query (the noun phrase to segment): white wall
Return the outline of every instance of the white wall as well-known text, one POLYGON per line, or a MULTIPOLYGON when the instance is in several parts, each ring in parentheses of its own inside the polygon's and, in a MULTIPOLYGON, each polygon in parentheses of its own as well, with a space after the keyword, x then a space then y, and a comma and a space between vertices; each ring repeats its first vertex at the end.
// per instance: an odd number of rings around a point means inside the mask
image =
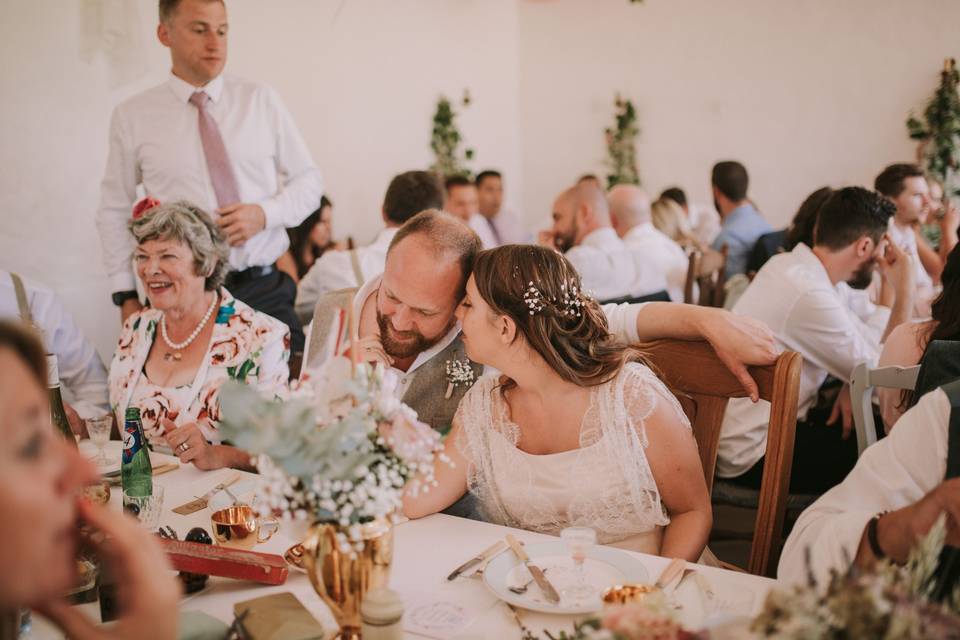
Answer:
POLYGON ((654 193, 677 182, 700 202, 710 202, 709 170, 717 159, 739 159, 751 172, 751 196, 774 224, 784 226, 805 196, 822 185, 869 184, 885 164, 915 158, 904 124, 910 109, 919 109, 934 89, 944 57, 957 56, 956 28, 960 21, 960 3, 950 0, 800 0, 646 0, 641 5, 615 0, 571 0, 520 1, 521 130, 523 134, 524 210, 529 221, 541 220, 549 213, 553 196, 584 171, 605 175, 603 129, 613 123, 613 98, 616 90, 632 99, 640 114, 639 165, 642 183, 654 193))
MULTIPOLYGON (((639 160, 642 180, 652 191, 679 182, 698 200, 708 200, 708 171, 721 157, 742 159, 753 176, 752 196, 774 223, 784 224, 806 193, 824 184, 868 183, 883 164, 913 156, 903 125, 908 110, 920 107, 935 85, 943 57, 957 54, 951 32, 960 21, 960 3, 950 0, 803 0, 647 0, 641 5, 612 0, 228 0, 232 25, 229 72, 273 84, 290 108, 326 178, 336 209, 335 229, 365 242, 379 227, 379 207, 388 179, 397 172, 429 165, 431 114, 439 92, 456 98, 468 87, 475 103, 461 115, 461 129, 478 154, 473 168, 497 167, 505 172, 509 199, 520 205, 530 225, 544 221, 555 194, 583 171, 603 172, 603 128, 612 121, 612 97, 617 90, 634 99, 640 114, 639 160)), ((169 69, 167 52, 155 41, 155 0, 2 0, 0 17, 0 264, 55 287, 108 360, 118 331, 118 313, 110 306, 94 219, 106 150, 107 126, 113 104, 162 80, 169 69), (132 11, 130 67, 144 69, 120 85, 103 57, 81 60, 83 7, 102 7, 115 20, 132 11)))

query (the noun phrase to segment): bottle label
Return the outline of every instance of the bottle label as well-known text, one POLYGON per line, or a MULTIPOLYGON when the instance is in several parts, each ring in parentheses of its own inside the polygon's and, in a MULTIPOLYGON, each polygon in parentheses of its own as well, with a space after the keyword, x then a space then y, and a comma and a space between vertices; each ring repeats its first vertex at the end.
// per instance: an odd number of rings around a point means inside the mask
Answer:
POLYGON ((142 448, 143 444, 140 440, 139 433, 136 422, 130 421, 125 422, 123 438, 123 449, 122 460, 123 464, 129 464, 138 451, 142 448))

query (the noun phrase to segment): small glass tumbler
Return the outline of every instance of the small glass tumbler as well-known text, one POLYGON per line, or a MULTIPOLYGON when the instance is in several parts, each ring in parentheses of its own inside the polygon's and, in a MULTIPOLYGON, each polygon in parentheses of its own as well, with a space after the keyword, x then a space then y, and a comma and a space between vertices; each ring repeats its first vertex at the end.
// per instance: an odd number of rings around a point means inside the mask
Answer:
POLYGON ((569 527, 561 530, 561 538, 565 543, 573 561, 575 572, 575 583, 562 590, 563 597, 573 602, 580 602, 591 599, 597 596, 598 590, 587 583, 584 570, 584 562, 589 551, 596 543, 596 532, 590 527, 569 527))
POLYGON ((127 490, 123 492, 123 506, 124 510, 137 518, 144 527, 151 530, 156 529, 159 523, 160 517, 163 507, 164 491, 162 486, 154 486, 152 494, 147 496, 130 494, 127 490))
POLYGON ((104 452, 104 448, 110 438, 111 431, 113 426, 113 415, 107 415, 102 417, 87 419, 85 422, 90 439, 97 449, 97 455, 94 462, 99 466, 103 466, 107 464, 107 459, 104 452))

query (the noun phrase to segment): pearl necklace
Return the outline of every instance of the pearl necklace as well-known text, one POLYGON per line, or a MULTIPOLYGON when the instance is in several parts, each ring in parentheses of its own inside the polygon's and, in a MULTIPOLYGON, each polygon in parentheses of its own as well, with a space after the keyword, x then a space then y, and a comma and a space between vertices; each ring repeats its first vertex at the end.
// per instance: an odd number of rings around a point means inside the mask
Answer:
POLYGON ((199 335, 212 315, 218 303, 218 294, 215 293, 213 300, 203 317, 197 326, 184 342, 178 343, 172 342, 168 336, 165 313, 161 318, 160 327, 163 340, 175 353, 167 353, 163 356, 165 360, 171 360, 180 361, 182 357, 181 351, 190 345, 199 335))

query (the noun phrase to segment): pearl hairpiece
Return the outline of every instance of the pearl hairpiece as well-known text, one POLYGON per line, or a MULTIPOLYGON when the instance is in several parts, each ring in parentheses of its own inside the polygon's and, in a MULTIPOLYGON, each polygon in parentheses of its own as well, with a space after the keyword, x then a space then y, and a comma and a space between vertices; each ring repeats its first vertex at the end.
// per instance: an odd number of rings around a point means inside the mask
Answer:
POLYGON ((559 302, 554 298, 547 299, 532 281, 528 282, 528 286, 524 294, 524 301, 531 316, 544 310, 548 303, 557 308, 559 315, 572 318, 582 316, 583 298, 585 294, 576 286, 573 280, 569 282, 561 284, 561 298, 559 302))

